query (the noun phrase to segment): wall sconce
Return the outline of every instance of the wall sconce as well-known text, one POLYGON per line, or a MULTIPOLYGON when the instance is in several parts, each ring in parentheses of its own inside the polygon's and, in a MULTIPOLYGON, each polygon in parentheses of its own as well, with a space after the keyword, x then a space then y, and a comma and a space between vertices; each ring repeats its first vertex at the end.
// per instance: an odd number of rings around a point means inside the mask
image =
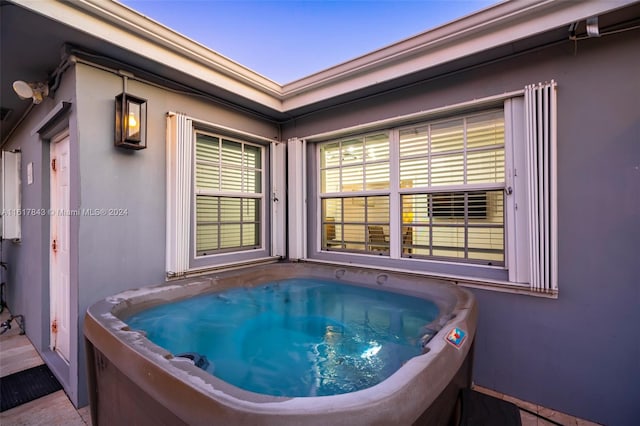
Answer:
POLYGON ((129 95, 125 92, 115 97, 115 103, 116 110, 115 117, 115 146, 123 148, 137 150, 146 148, 146 127, 147 109, 146 100, 129 95))
POLYGON ((33 104, 40 104, 44 98, 48 96, 49 92, 49 88, 47 83, 37 82, 30 82, 30 83, 23 81, 20 80, 13 82, 13 88, 16 93, 21 100, 30 99, 32 100, 33 104))

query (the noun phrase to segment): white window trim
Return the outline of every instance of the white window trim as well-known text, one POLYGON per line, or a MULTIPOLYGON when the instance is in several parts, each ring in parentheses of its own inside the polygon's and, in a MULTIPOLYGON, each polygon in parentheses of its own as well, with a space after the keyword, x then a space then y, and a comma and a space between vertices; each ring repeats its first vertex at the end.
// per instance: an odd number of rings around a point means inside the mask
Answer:
POLYGON ((288 159, 288 231, 289 259, 294 260, 298 260, 307 258, 307 180, 307 169, 306 140, 297 138, 290 138, 287 145, 288 159), (302 229, 302 233, 297 231, 302 229))
POLYGON ((271 186, 271 255, 275 257, 282 258, 286 257, 286 238, 287 228, 286 215, 287 199, 286 176, 286 144, 281 143, 271 142, 270 153, 270 158, 271 162, 270 166, 271 186))
POLYGON ((527 165, 525 153, 521 151, 526 149, 521 137, 524 133, 524 104, 523 97, 505 100, 505 123, 509 119, 510 126, 505 127, 505 161, 508 166, 505 171, 505 203, 506 215, 505 222, 506 242, 506 254, 505 265, 509 273, 509 282, 527 284, 529 279, 529 238, 516 238, 516 235, 528 235, 528 209, 519 207, 527 205, 529 198, 527 180, 527 165), (519 135, 521 143, 517 143, 519 135))
POLYGON ((404 126, 410 124, 424 121, 428 121, 448 115, 460 115, 469 110, 477 110, 494 107, 502 104, 505 100, 524 96, 524 90, 518 90, 501 94, 431 109, 409 114, 402 115, 349 127, 311 135, 300 138, 308 142, 322 142, 334 139, 342 138, 353 135, 383 130, 387 128, 404 126))

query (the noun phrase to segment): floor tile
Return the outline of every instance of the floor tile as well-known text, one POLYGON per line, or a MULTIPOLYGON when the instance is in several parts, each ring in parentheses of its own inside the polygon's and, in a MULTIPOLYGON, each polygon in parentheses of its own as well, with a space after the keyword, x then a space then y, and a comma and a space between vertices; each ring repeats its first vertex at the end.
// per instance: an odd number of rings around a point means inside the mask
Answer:
POLYGON ((2 335, 0 342, 0 377, 2 377, 43 364, 43 361, 26 336, 17 334, 8 336, 2 335))
MULTIPOLYGON (((11 336, 18 335, 21 331, 16 319, 14 319, 8 324, 12 327, 9 329, 0 329, 0 332, 4 330, 4 333, 0 335, 0 340, 11 336)), ((11 313, 8 310, 4 309, 0 316, 0 323, 4 323, 6 321, 11 317, 11 313)))
POLYGON ((520 411, 521 419, 522 426, 538 426, 538 418, 534 415, 530 413, 524 411, 520 411))
POLYGON ((597 423, 582 419, 577 418, 577 425, 580 426, 602 426, 601 424, 597 423))
POLYGON ((91 419, 90 406, 86 406, 77 410, 86 425, 91 426, 92 424, 91 419))
MULTIPOLYGON (((575 417, 547 408, 539 407, 538 414, 543 417, 547 418, 563 425, 564 426, 577 426, 577 421, 575 417)), ((538 424, 546 426, 554 424, 544 421, 544 423, 540 423, 538 424)))
POLYGON ((514 397, 508 395, 504 395, 503 400, 510 402, 521 408, 523 408, 532 412, 537 413, 538 411, 538 405, 530 402, 524 401, 514 397))
POLYGON ((62 390, 46 396, 0 413, 0 424, 4 425, 23 426, 84 426, 86 425, 65 394, 62 390))

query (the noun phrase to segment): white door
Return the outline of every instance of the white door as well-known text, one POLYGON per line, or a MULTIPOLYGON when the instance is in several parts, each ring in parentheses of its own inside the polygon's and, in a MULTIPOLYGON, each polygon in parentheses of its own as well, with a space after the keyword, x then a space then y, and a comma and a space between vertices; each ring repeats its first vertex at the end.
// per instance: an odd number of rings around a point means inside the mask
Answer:
POLYGON ((70 182, 69 137, 67 132, 52 140, 50 155, 50 208, 50 280, 50 348, 58 353, 65 361, 69 362, 70 344, 70 258, 69 250, 70 230, 69 226, 70 206, 70 182))

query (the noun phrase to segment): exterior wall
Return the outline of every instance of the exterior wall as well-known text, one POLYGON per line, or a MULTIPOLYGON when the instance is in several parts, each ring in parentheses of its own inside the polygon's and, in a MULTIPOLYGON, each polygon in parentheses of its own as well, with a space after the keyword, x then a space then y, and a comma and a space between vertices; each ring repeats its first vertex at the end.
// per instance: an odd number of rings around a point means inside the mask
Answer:
MULTIPOLYGON (((82 322, 87 308, 96 301, 125 290, 163 282, 165 278, 166 196, 166 112, 178 111, 203 120, 270 138, 278 134, 277 126, 224 107, 129 79, 127 92, 147 100, 147 148, 139 151, 124 150, 113 146, 114 98, 122 92, 122 77, 80 63, 77 67, 78 118, 81 209, 127 209, 124 216, 84 216, 80 218, 79 241, 79 288, 78 301, 80 315, 78 319, 79 335, 82 335, 82 322)), ((82 388, 80 405, 86 404, 86 389, 85 368, 80 368, 83 372, 80 384, 82 388)), ((84 365, 84 354, 79 361, 84 365)))
MULTIPOLYGON (((50 219, 48 215, 23 215, 21 222, 22 237, 20 243, 2 240, 2 258, 8 265, 8 270, 4 276, 7 286, 7 303, 12 314, 24 316, 26 333, 33 345, 57 376, 71 398, 75 398, 76 394, 77 372, 67 366, 60 357, 49 349, 50 333, 49 262, 49 241, 50 219)), ((77 108, 75 96, 75 70, 71 67, 65 73, 55 94, 34 107, 4 146, 3 150, 21 149, 21 195, 22 209, 48 209, 50 194, 50 145, 49 140, 57 133, 68 128, 70 133, 71 165, 78 160, 72 153, 77 145, 76 128, 77 108), (54 127, 42 134, 31 134, 34 130, 54 107, 63 101, 72 103, 69 114, 61 118, 54 127), (33 183, 29 185, 27 181, 27 163, 33 163, 33 183)), ((72 241, 70 264, 71 272, 71 289, 72 298, 70 302, 72 318, 77 315, 76 285, 75 274, 77 270, 77 252, 72 241)), ((72 229, 77 227, 77 219, 72 217, 70 225, 72 229)), ((72 340, 70 351, 73 355, 76 345, 72 340)), ((76 197, 71 193, 71 204, 78 202, 76 197)), ((72 339, 78 337, 72 329, 72 339)))
POLYGON ((129 79, 127 92, 148 100, 147 149, 132 152, 114 147, 114 99, 122 90, 122 78, 116 75, 84 64, 77 64, 64 74, 61 87, 56 91, 54 99, 48 99, 34 108, 3 149, 8 150, 20 148, 22 152, 22 197, 23 209, 49 208, 49 143, 37 134, 31 137, 31 130, 62 100, 73 103, 68 120, 71 136, 71 183, 70 208, 80 213, 70 216, 71 238, 71 358, 68 366, 49 348, 49 216, 24 216, 22 222, 22 243, 2 242, 3 258, 10 266, 5 278, 8 284, 9 306, 13 314, 24 314, 28 337, 59 378, 71 400, 79 407, 88 404, 84 348, 83 323, 86 310, 93 303, 108 296, 125 290, 163 282, 165 277, 166 197, 166 112, 179 111, 199 119, 269 138, 278 135, 278 126, 226 107, 129 79), (85 214, 88 210, 123 209, 123 214, 115 216, 85 214), (34 183, 27 186, 26 165, 33 161, 34 183))
POLYGON ((475 360, 474 379, 477 384, 580 417, 607 424, 634 424, 640 416, 637 387, 640 376, 640 348, 637 337, 640 321, 638 277, 640 273, 637 244, 640 239, 640 136, 640 42, 637 31, 579 42, 575 55, 573 43, 569 41, 512 58, 442 77, 383 95, 323 111, 286 123, 283 127, 283 138, 301 137, 521 89, 527 84, 554 79, 558 82, 558 155, 559 295, 557 300, 474 289, 479 301, 480 313, 475 360))

